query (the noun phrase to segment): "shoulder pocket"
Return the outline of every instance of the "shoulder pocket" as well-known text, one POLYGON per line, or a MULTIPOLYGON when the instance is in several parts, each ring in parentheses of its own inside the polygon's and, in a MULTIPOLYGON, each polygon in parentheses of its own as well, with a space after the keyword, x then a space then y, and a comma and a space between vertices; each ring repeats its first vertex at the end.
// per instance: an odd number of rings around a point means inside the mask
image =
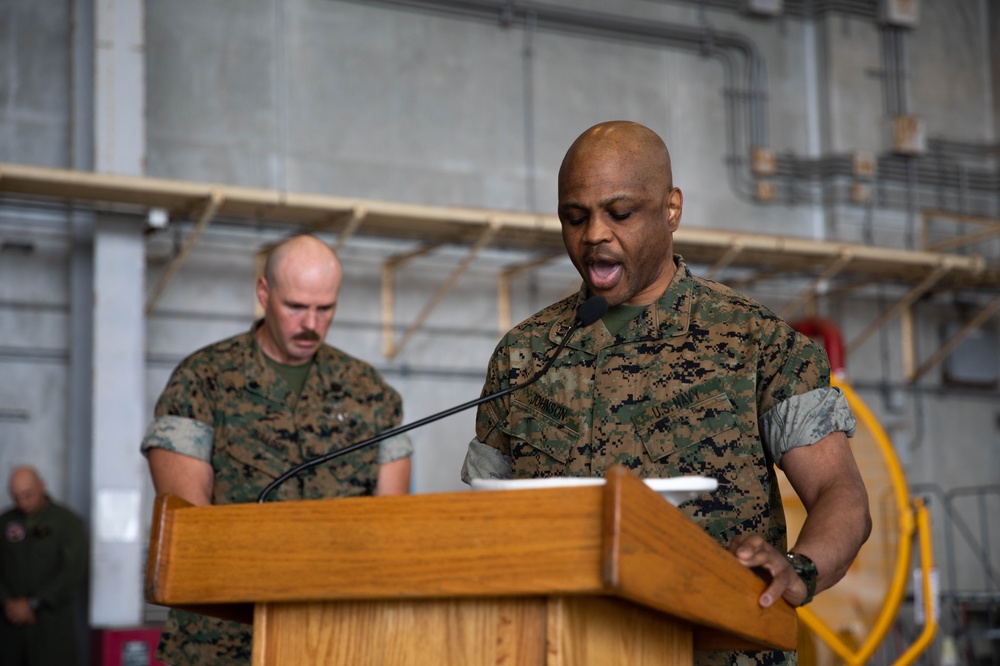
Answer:
POLYGON ((738 419, 733 405, 724 392, 709 396, 682 408, 665 409, 662 405, 654 406, 633 416, 633 423, 639 436, 652 459, 658 462, 676 453, 696 445, 707 439, 715 439, 728 431, 733 431, 734 437, 738 437, 738 419))

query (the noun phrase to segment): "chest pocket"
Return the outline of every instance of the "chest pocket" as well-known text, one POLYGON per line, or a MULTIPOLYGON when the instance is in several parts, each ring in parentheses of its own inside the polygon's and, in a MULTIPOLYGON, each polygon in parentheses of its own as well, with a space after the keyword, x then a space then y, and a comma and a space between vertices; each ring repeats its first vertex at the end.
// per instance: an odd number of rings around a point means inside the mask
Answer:
POLYGON ((287 459, 279 455, 270 447, 265 445, 261 442, 252 439, 235 442, 231 442, 226 446, 222 447, 225 454, 237 462, 273 478, 278 476, 287 470, 289 466, 287 459))
POLYGON ((653 461, 659 463, 669 463, 671 458, 692 447, 708 442, 719 448, 725 448, 725 443, 739 439, 738 419, 733 405, 725 393, 717 393, 685 407, 666 411, 660 406, 654 407, 633 416, 633 424, 647 452, 653 461))
POLYGON ((511 409, 500 429, 511 438, 511 453, 518 468, 520 458, 532 458, 537 472, 547 470, 563 472, 573 456, 572 451, 580 436, 579 419, 566 408, 530 392, 524 399, 513 399, 511 409), (542 405, 545 409, 532 405, 539 399, 545 401, 542 405))

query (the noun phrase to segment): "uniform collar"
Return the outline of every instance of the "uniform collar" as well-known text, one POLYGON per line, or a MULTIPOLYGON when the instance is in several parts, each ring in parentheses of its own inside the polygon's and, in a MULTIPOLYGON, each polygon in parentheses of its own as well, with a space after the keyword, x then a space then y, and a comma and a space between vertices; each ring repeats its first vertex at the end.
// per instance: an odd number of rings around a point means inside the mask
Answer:
MULTIPOLYGON (((254 323, 248 334, 248 342, 244 351, 245 386, 249 391, 265 397, 271 401, 292 405, 293 397, 290 388, 267 361, 256 339, 256 333, 263 324, 263 318, 254 323)), ((324 394, 332 390, 337 391, 342 389, 341 385, 324 370, 330 365, 326 361, 332 353, 331 348, 323 343, 315 354, 301 394, 324 394)))

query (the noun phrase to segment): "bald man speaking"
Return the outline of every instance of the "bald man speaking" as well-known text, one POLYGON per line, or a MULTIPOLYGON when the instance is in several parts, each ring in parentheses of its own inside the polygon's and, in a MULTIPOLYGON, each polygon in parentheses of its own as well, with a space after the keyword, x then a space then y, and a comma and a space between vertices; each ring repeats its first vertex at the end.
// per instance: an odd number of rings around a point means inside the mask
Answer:
MULTIPOLYGON (((566 251, 583 279, 581 291, 533 315, 504 336, 491 358, 483 394, 495 393, 534 375, 568 329, 578 306, 591 296, 603 296, 611 306, 602 321, 581 332, 536 384, 480 407, 462 478, 522 478, 554 476, 603 476, 611 465, 622 464, 642 478, 698 474, 718 479, 718 490, 681 505, 684 512, 745 565, 765 572, 769 583, 758 602, 767 607, 781 598, 798 607, 842 577, 871 530, 867 495, 847 440, 856 423, 843 395, 830 385, 829 363, 823 350, 760 305, 722 285, 693 276, 680 256, 673 253, 672 239, 679 226, 684 200, 674 183, 668 149, 658 134, 636 123, 615 120, 589 128, 570 146, 559 171, 558 211, 566 251), (774 467, 782 468, 809 512, 794 548, 787 550, 785 524, 774 467)), ((732 664, 763 665, 794 664, 795 653, 762 651, 746 653, 706 652, 695 655, 698 666, 732 664)))
MULTIPOLYGON (((176 368, 155 407, 154 416, 142 444, 157 493, 172 493, 196 505, 253 502, 271 482, 297 464, 369 438, 400 424, 403 415, 400 397, 371 366, 323 342, 335 312, 343 275, 340 261, 327 245, 313 236, 300 235, 284 241, 270 252, 255 291, 265 314, 249 331, 194 352, 176 368)), ((409 488, 412 447, 405 435, 386 439, 377 447, 366 447, 330 464, 309 468, 276 488, 270 497, 284 501, 350 496, 405 494, 409 488)), ((156 657, 168 665, 230 666, 249 663, 251 646, 250 627, 190 613, 171 610, 156 657)))

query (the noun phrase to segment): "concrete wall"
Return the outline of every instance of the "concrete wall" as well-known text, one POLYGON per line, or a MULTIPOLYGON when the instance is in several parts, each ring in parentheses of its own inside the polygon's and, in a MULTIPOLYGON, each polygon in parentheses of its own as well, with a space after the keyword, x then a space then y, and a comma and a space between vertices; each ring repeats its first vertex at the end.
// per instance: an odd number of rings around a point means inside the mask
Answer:
MULTIPOLYGON (((146 173, 152 176, 418 203, 554 211, 556 171, 566 147, 585 127, 613 117, 637 120, 660 132, 673 150, 676 183, 685 191, 684 225, 836 238, 902 247, 913 241, 913 210, 894 206, 756 204, 734 193, 728 171, 726 83, 724 61, 670 45, 632 42, 341 0, 146 0, 146 173)), ((705 9, 695 3, 636 0, 566 2, 559 5, 655 23, 714 29, 740 35, 757 47, 767 67, 767 135, 777 154, 813 158, 858 150, 884 155, 888 144, 879 26, 869 18, 826 12, 811 25, 794 16, 771 19, 705 9)), ((41 466, 57 498, 67 490, 66 375, 70 239, 64 213, 2 203, 0 213, 0 411, 0 474, 21 461, 41 466)), ((498 338, 495 325, 497 271, 522 256, 488 250, 396 360, 381 356, 378 274, 381 260, 415 244, 358 238, 342 251, 348 281, 329 341, 375 364, 403 394, 408 422, 478 396, 487 359, 498 338)), ((937 370, 914 386, 903 383, 898 322, 893 322, 847 360, 850 377, 893 434, 911 482, 949 487, 1000 483, 997 390, 945 387, 937 370)), ((918 25, 907 33, 906 106, 923 120, 927 137, 996 146, 998 125, 997 10, 984 0, 922 0, 918 25)), ((88 66, 71 58, 70 1, 4 0, 0 13, 0 160, 57 167, 71 164, 74 132, 70 91, 73 68, 88 66)), ((254 254, 281 235, 275 228, 237 228, 220 221, 211 228, 147 320, 147 403, 150 408, 175 362, 197 347, 247 328, 253 316, 254 254)), ((416 432, 414 492, 460 489, 458 472, 474 419, 471 411, 416 432)), ((405 266, 397 280, 397 322, 408 324, 461 257, 461 248, 448 248, 405 266)), ((515 321, 574 289, 579 280, 567 261, 514 282, 515 321)), ((904 292, 890 284, 823 303, 851 340, 904 292)), ((917 306, 919 352, 924 359, 944 342, 943 327, 960 319, 958 303, 982 304, 983 294, 930 298, 917 306)), ((152 286, 191 226, 177 220, 167 229, 147 236, 148 284, 152 286)), ((754 286, 752 294, 778 311, 802 284, 784 279, 754 286)), ((997 262, 1000 241, 975 248, 997 262)), ((940 199, 960 211, 963 201, 942 188, 940 199)), ((977 158, 970 166, 997 171, 997 162, 977 158)), ((998 345, 995 317, 983 331, 998 345)), ((1000 533, 996 510, 991 515, 994 536, 1000 533)), ((995 195, 987 212, 1000 215, 995 195)))

